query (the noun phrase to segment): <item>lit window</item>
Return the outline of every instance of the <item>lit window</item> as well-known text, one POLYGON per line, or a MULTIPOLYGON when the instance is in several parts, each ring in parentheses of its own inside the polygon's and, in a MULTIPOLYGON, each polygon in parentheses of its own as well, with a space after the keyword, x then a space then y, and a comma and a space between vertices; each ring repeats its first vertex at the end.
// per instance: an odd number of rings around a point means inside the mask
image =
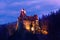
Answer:
POLYGON ((32 27, 31 30, 34 31, 34 27, 32 27))

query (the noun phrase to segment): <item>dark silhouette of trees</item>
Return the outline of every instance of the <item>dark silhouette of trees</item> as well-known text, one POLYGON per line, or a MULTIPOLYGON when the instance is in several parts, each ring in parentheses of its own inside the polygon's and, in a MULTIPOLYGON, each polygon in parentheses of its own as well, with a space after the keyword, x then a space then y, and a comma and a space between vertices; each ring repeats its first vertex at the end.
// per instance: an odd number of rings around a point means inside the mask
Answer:
POLYGON ((52 11, 51 15, 50 15, 46 18, 49 20, 48 27, 48 32, 49 32, 48 36, 48 40, 60 40, 60 10, 55 13, 53 12, 52 11))

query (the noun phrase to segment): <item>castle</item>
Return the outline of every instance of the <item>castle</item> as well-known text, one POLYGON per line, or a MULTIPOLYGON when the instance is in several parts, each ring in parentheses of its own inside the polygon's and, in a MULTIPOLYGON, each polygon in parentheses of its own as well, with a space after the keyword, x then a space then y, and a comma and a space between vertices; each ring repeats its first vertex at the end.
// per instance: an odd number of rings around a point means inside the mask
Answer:
POLYGON ((20 13, 20 17, 19 15, 17 22, 16 31, 18 28, 18 31, 23 31, 24 29, 28 31, 28 32, 37 33, 41 33, 42 31, 43 34, 47 34, 46 26, 43 26, 43 24, 41 29, 40 26, 38 25, 40 25, 38 17, 36 14, 32 16, 28 16, 27 17, 26 12, 23 8, 20 13))
POLYGON ((22 9, 18 18, 16 22, 11 23, 7 25, 7 28, 9 35, 13 35, 15 32, 19 32, 19 35, 21 32, 21 34, 26 31, 30 33, 30 32, 34 34, 36 33, 40 34, 44 34, 47 35, 48 33, 48 23, 49 21, 45 18, 39 20, 37 15, 36 14, 32 16, 28 16, 26 15, 26 11, 23 9, 22 9), (40 22, 40 20, 41 20, 41 21, 40 22))
POLYGON ((22 28, 19 26, 23 26, 23 29, 24 27, 27 31, 35 33, 37 30, 40 30, 38 17, 37 15, 32 16, 28 16, 26 15, 26 11, 23 9, 22 9, 19 17, 18 18, 18 29, 22 28))

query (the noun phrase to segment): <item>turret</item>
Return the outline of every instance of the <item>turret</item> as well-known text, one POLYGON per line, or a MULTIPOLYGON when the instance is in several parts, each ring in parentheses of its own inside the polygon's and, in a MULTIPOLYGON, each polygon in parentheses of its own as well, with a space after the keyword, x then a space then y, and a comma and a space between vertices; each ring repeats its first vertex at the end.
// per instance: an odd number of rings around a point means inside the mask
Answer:
POLYGON ((19 21, 22 21, 26 15, 26 12, 23 8, 20 12, 20 16, 18 18, 19 21))
POLYGON ((26 11, 23 9, 22 8, 20 15, 20 17, 22 17, 26 16, 26 11))

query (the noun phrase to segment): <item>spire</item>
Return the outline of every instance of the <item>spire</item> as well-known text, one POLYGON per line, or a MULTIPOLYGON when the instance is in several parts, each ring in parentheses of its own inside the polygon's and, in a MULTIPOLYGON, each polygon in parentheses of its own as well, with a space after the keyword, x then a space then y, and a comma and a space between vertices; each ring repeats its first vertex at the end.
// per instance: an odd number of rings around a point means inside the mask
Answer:
POLYGON ((22 17, 26 16, 26 11, 23 9, 22 8, 20 15, 20 17, 22 17))
POLYGON ((27 14, 26 13, 26 12, 23 8, 21 11, 21 13, 27 14))

